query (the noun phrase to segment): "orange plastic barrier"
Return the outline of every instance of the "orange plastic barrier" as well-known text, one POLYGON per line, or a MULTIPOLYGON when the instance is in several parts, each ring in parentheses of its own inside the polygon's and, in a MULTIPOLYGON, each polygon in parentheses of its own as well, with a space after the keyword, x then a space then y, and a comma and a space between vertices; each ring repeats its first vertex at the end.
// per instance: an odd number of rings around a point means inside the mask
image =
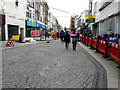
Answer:
POLYGON ((79 40, 82 41, 82 36, 79 36, 79 40))
POLYGON ((83 37, 83 43, 84 41, 84 35, 83 37))
MULTIPOLYGON (((113 43, 108 42, 108 44, 107 55, 113 58, 113 59, 119 63, 120 63, 120 45, 113 43)), ((98 43, 98 50, 104 54, 105 54, 105 49, 106 41, 99 40, 98 43)), ((92 39, 92 47, 96 48, 97 40, 98 39, 92 39)), ((85 41, 87 44, 87 36, 85 40, 84 39, 84 35, 83 37, 83 43, 85 41)), ((91 44, 91 38, 89 38, 88 43, 90 46, 91 44)), ((79 38, 82 42, 82 36, 81 36, 79 38)))
POLYGON ((119 63, 120 63, 120 45, 113 43, 112 43, 110 51, 110 57, 111 57, 116 61, 119 63))
POLYGON ((104 54, 105 54, 105 49, 106 41, 99 40, 98 43, 99 43, 98 46, 98 50, 104 54))
POLYGON ((92 39, 92 47, 96 48, 97 39, 92 39))
POLYGON ((91 38, 89 38, 88 44, 91 45, 91 38))
POLYGON ((87 36, 85 39, 85 43, 87 44, 87 36))

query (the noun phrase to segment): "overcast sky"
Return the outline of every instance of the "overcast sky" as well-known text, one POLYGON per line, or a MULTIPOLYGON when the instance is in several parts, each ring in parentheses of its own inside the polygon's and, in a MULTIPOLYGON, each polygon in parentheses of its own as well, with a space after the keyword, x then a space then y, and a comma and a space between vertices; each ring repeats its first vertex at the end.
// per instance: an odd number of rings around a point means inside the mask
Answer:
POLYGON ((69 14, 62 12, 58 10, 53 9, 52 7, 62 10, 72 13, 74 13, 76 15, 80 15, 82 11, 83 13, 84 10, 88 10, 89 8, 89 0, 45 0, 48 2, 48 6, 50 6, 50 11, 58 20, 58 21, 62 27, 66 27, 64 26, 69 27, 70 26, 70 22, 71 14, 69 14))

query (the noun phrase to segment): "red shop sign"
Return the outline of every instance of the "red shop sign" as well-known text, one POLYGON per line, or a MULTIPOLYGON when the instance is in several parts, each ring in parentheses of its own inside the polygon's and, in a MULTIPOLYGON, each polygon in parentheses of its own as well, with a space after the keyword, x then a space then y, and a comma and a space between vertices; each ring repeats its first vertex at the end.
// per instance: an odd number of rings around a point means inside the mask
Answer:
POLYGON ((39 36, 39 31, 31 31, 31 36, 39 36))

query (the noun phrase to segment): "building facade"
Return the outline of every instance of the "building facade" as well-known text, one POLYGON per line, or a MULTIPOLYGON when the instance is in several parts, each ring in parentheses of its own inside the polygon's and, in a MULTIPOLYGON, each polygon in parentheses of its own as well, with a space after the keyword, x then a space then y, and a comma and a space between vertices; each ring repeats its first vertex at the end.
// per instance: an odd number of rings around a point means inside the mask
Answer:
POLYGON ((13 1, 6 1, 5 4, 6 2, 5 7, 6 7, 5 10, 5 18, 6 16, 5 23, 6 21, 5 26, 5 40, 7 40, 13 36, 11 35, 18 35, 22 34, 23 37, 25 37, 25 6, 26 6, 24 1, 26 0, 19 0, 21 1, 15 0, 11 0, 13 1))
POLYGON ((93 0, 92 3, 92 15, 96 15, 95 22, 92 26, 92 31, 94 32, 93 35, 95 36, 99 36, 97 35, 102 34, 107 33, 107 34, 111 31, 115 33, 120 33, 120 0, 108 0, 108 2, 106 2, 102 0, 93 0))
POLYGON ((45 33, 51 29, 49 28, 57 29, 57 28, 59 25, 57 19, 53 16, 49 14, 49 8, 48 3, 44 0, 14 0, 8 1, 4 0, 0 0, 0 40, 7 40, 13 36, 14 35, 21 35, 24 37, 22 38, 28 37, 32 37, 31 32, 32 31, 39 31, 39 36, 45 37, 45 33))
POLYGON ((3 40, 1 41, 5 40, 5 22, 6 24, 5 19, 5 7, 6 9, 5 3, 6 5, 5 0, 1 0, 0 3, 0 41, 3 40))

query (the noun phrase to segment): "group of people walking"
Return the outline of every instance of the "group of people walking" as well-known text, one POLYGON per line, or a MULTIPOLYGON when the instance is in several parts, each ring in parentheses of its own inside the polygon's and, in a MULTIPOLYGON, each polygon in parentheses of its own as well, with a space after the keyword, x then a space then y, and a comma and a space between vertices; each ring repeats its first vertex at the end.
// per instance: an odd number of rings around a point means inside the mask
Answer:
POLYGON ((74 30, 73 33, 70 37, 70 35, 68 31, 66 31, 66 33, 63 31, 60 32, 60 37, 62 42, 65 42, 65 46, 67 51, 69 47, 69 43, 71 42, 71 38, 72 38, 73 50, 76 50, 76 47, 78 39, 77 34, 76 35, 74 30))

